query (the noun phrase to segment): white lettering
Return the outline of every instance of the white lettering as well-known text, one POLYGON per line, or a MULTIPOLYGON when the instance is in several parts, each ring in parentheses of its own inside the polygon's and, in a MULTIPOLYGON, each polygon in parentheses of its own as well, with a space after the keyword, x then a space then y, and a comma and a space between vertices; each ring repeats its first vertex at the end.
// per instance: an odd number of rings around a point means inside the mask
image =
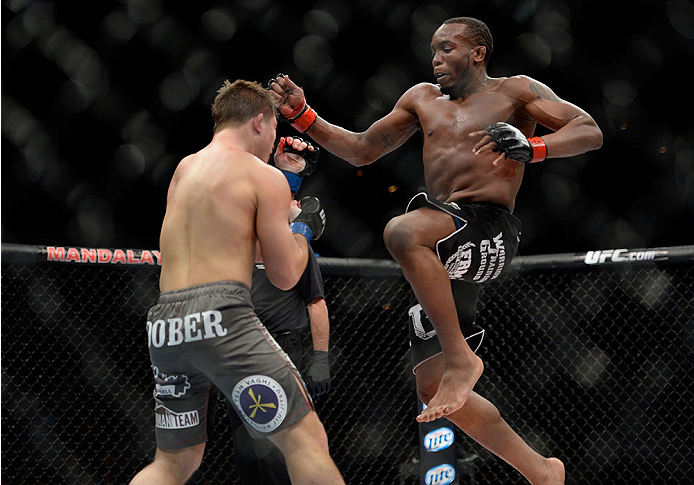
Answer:
POLYGON ((456 475, 455 468, 449 464, 442 464, 428 470, 425 475, 424 481, 425 485, 448 485, 455 481, 456 475))
POLYGON ((472 249, 476 245, 471 242, 466 242, 464 246, 459 246, 456 252, 448 258, 445 264, 450 279, 462 279, 463 275, 467 272, 472 262, 472 249))
POLYGON ((198 425, 200 422, 198 411, 193 411, 182 413, 175 413, 163 407, 155 411, 155 424, 157 428, 172 429, 179 429, 192 427, 198 425), (163 408, 164 412, 161 411, 163 408))
POLYGON ((151 334, 152 345, 158 348, 163 346, 165 341, 165 321, 160 319, 155 321, 152 325, 151 334))
POLYGON ((488 256, 487 256, 490 251, 490 241, 485 239, 480 242, 480 253, 481 257, 480 264, 479 268, 476 274, 473 278, 473 281, 477 281, 481 278, 484 273, 486 269, 488 256))
POLYGON ((200 313, 193 313, 195 314, 186 315, 184 318, 185 340, 187 342, 202 340, 203 338, 202 332, 196 327, 200 323, 201 317, 200 313))
POLYGON ((183 325, 183 320, 179 318, 168 318, 169 328, 169 337, 167 345, 170 346, 180 345, 184 341, 182 329, 183 325))
POLYGON ((221 312, 217 310, 203 312, 204 334, 205 339, 213 338, 216 336, 223 336, 227 334, 227 330, 220 325, 220 323, 222 320, 222 316, 221 312))
POLYGON ((436 329, 425 330, 422 319, 423 315, 426 319, 426 316, 422 308, 421 304, 417 303, 417 304, 410 308, 408 312, 411 319, 411 321, 416 336, 423 340, 427 340, 431 338, 436 335, 436 329))
POLYGON ((611 250, 604 250, 606 251, 602 251, 599 258, 599 263, 603 263, 605 262, 607 258, 611 256, 613 251, 611 250))
POLYGON ((168 318, 166 321, 162 319, 153 322, 147 321, 148 347, 161 347, 165 344, 168 346, 177 346, 185 343, 192 342, 220 337, 227 335, 228 331, 222 324, 223 316, 219 310, 213 310, 200 313, 199 312, 187 315, 181 318, 168 318))
POLYGON ((601 252, 597 251, 588 251, 585 256, 584 261, 586 264, 596 264, 598 261, 599 253, 601 252))
POLYGON ((504 252, 504 249, 502 237, 502 233, 500 233, 495 237, 493 239, 496 247, 489 249, 490 256, 489 261, 489 265, 487 269, 483 278, 478 281, 485 282, 491 277, 493 272, 496 267, 495 265, 499 256, 499 251, 504 252))
POLYGON ((608 262, 609 261, 617 263, 622 262, 634 261, 655 260, 656 258, 656 251, 630 251, 624 248, 619 248, 621 249, 596 251, 588 251, 584 258, 584 262, 589 265, 608 262))

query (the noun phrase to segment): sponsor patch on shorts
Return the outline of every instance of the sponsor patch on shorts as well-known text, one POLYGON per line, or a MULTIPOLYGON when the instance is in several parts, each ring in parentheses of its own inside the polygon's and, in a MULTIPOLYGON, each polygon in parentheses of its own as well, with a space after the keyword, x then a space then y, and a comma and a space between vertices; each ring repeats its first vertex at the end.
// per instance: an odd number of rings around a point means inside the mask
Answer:
POLYGON ((240 409, 245 420, 257 431, 267 433, 276 429, 283 421, 287 413, 287 399, 285 391, 279 383, 270 377, 261 375, 254 375, 241 380, 234 388, 232 392, 232 398, 238 409, 240 409))
POLYGON ((155 407, 155 426, 164 429, 181 429, 193 427, 200 424, 199 414, 197 410, 179 413, 173 411, 158 403, 155 407))
POLYGON ((154 366, 153 369, 155 384, 154 396, 159 397, 163 396, 180 397, 186 394, 187 391, 191 386, 186 375, 168 375, 159 371, 158 367, 154 366))

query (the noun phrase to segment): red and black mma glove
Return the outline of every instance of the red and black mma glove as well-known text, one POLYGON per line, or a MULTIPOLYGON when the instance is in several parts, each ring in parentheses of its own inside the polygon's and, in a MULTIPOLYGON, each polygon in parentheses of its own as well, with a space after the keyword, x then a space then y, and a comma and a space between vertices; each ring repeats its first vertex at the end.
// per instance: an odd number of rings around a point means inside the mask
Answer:
MULTIPOLYGON (((298 176, 303 178, 313 173, 318 163, 320 148, 307 141, 306 140, 307 146, 304 150, 297 150, 291 145, 286 143, 285 137, 281 137, 277 146, 276 152, 280 154, 285 153, 291 153, 304 159, 305 164, 303 169, 294 173, 298 176), (309 149, 313 146, 313 150, 309 149)), ((288 167, 279 166, 280 170, 292 172, 288 167)), ((290 137, 292 138, 304 142, 303 138, 297 137, 290 137)))
POLYGON ((499 153, 505 153, 506 157, 522 163, 530 163, 539 162, 547 158, 547 149, 543 140, 539 137, 528 138, 517 128, 507 123, 500 122, 489 126, 486 128, 492 140, 497 143, 497 147, 493 151, 499 153))
MULTIPOLYGON (((313 125, 317 117, 316 113, 307 103, 302 89, 299 87, 295 91, 286 93, 286 97, 279 109, 280 113, 279 120, 290 122, 295 129, 302 133, 307 132, 313 125)), ((275 78, 268 80, 267 88, 271 89, 272 82, 276 82, 277 78, 285 76, 280 73, 275 78)))

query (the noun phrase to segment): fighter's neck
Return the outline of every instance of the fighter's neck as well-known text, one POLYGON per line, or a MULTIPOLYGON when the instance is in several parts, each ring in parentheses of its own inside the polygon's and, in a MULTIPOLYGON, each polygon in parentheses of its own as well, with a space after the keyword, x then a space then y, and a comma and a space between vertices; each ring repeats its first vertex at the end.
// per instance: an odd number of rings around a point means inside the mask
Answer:
POLYGON ((214 144, 223 146, 228 149, 252 153, 252 147, 249 141, 251 138, 244 132, 242 130, 230 128, 225 128, 214 134, 212 142, 214 144))
POLYGON ((495 82, 495 79, 488 77, 485 71, 480 71, 480 74, 474 76, 463 84, 452 88, 449 93, 450 99, 453 100, 461 99, 463 100, 474 94, 488 90, 491 84, 495 82))

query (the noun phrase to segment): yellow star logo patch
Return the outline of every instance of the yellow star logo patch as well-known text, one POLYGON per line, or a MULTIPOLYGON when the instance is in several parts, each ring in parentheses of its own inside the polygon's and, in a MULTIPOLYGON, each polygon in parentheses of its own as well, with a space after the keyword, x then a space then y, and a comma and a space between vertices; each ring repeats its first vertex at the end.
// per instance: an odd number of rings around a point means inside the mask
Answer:
POLYGON ((267 412, 265 408, 272 409, 276 409, 276 405, 273 403, 261 403, 261 395, 256 396, 253 392, 252 388, 249 388, 249 395, 253 401, 254 405, 253 403, 250 407, 252 411, 249 418, 253 419, 254 418, 258 410, 260 410, 264 413, 267 412))

